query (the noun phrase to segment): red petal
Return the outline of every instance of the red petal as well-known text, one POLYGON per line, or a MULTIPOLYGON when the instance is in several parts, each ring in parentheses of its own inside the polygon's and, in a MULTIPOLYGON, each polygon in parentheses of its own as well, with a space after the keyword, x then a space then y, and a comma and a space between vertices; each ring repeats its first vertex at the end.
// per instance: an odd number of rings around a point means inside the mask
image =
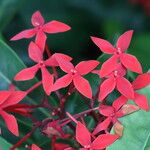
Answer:
POLYGON ((101 131, 104 130, 106 130, 110 124, 111 120, 112 119, 108 118, 106 119, 102 122, 98 124, 96 128, 94 130, 92 134, 95 135, 101 131))
POLYGON ((147 112, 149 110, 149 106, 147 97, 146 96, 135 92, 135 96, 134 100, 137 105, 142 109, 146 110, 147 112))
POLYGON ((28 80, 34 78, 35 75, 39 68, 38 69, 38 65, 34 65, 36 66, 33 66, 29 68, 24 69, 22 70, 18 73, 17 74, 14 79, 14 80, 21 81, 28 80))
POLYGON ((0 111, 0 114, 4 120, 9 131, 13 133, 14 135, 19 136, 18 125, 15 117, 14 116, 7 113, 3 111, 0 111))
POLYGON ((92 90, 90 85, 88 81, 81 76, 79 75, 78 75, 74 77, 73 80, 74 85, 79 92, 86 97, 90 99, 92 99, 92 90))
POLYGON ((119 97, 115 100, 114 101, 112 105, 115 109, 117 111, 125 104, 126 104, 128 100, 125 96, 121 96, 119 97))
POLYGON ((41 15, 40 11, 36 11, 32 16, 31 21, 33 26, 35 26, 35 27, 43 25, 45 21, 44 20, 43 16, 41 15))
POLYGON ((130 44, 133 32, 133 30, 130 30, 126 32, 119 37, 117 42, 116 47, 121 49, 122 52, 126 51, 128 48, 130 44))
POLYGON ((67 61, 71 61, 73 59, 69 56, 64 54, 58 53, 54 53, 56 54, 53 54, 50 58, 45 61, 45 64, 48 66, 58 66, 59 65, 55 57, 61 57, 59 58, 63 59, 67 61))
POLYGON ((42 59, 43 55, 42 57, 42 52, 37 45, 33 42, 32 41, 29 45, 28 51, 29 55, 30 58, 36 62, 38 62, 42 60, 43 58, 42 59))
POLYGON ((12 93, 9 91, 0 91, 0 105, 3 104, 10 95, 12 93))
POLYGON ((56 80, 56 81, 52 87, 52 91, 55 91, 62 88, 66 87, 72 82, 72 78, 71 74, 68 74, 64 76, 56 80))
POLYGON ((37 145, 33 144, 32 145, 31 150, 41 150, 37 145))
POLYGON ((115 78, 111 77, 112 78, 107 79, 101 84, 100 88, 99 97, 100 102, 101 101, 110 93, 114 90, 116 85, 116 81, 115 78))
POLYGON ((47 39, 46 35, 43 31, 39 31, 36 36, 35 42, 38 46, 43 53, 45 49, 46 38, 47 39))
POLYGON ((25 97, 27 93, 22 91, 12 91, 11 90, 10 95, 7 99, 8 100, 4 100, 6 101, 0 106, 3 107, 7 107, 11 105, 17 104, 19 102, 25 97))
POLYGON ((134 93, 133 88, 131 84, 128 80, 123 77, 118 77, 117 80, 117 88, 119 92, 127 98, 129 99, 133 99, 134 97, 134 93))
POLYGON ((91 60, 87 61, 82 61, 77 65, 76 65, 75 69, 82 75, 88 74, 90 72, 95 68, 98 66, 99 62, 94 60, 91 60))
POLYGON ((116 69, 117 65, 117 55, 113 55, 113 56, 106 61, 105 61, 101 67, 100 72, 100 77, 102 78, 108 75, 114 71, 116 69))
POLYGON ((101 50, 102 51, 105 53, 109 54, 113 54, 116 50, 112 44, 105 40, 100 38, 95 37, 91 37, 92 40, 101 50))
POLYGON ((99 108, 100 113, 105 116, 111 116, 109 115, 114 114, 115 110, 112 106, 109 106, 101 104, 99 108))
POLYGON ((76 139, 82 146, 86 146, 91 144, 91 134, 88 130, 82 123, 78 122, 76 128, 76 139))
POLYGON ((49 94, 50 96, 52 86, 53 84, 53 79, 54 81, 53 75, 50 74, 45 67, 43 67, 41 68, 42 74, 42 82, 44 90, 48 96, 49 94))
POLYGON ((133 88, 136 90, 143 88, 149 85, 150 85, 150 73, 145 73, 143 74, 138 76, 132 83, 133 88))
POLYGON ((91 146, 91 148, 95 149, 99 149, 97 150, 102 149, 103 149, 107 147, 116 141, 119 137, 118 135, 106 134, 102 134, 98 136, 93 142, 91 146))
POLYGON ((37 32, 33 29, 27 29, 29 30, 25 30, 19 33, 10 39, 11 41, 18 40, 25 38, 29 38, 33 37, 36 33, 37 32))
POLYGON ((128 54, 122 54, 120 58, 122 64, 128 69, 134 72, 138 73, 142 73, 142 69, 141 65, 135 56, 128 54))
POLYGON ((43 31, 47 33, 54 33, 65 32, 71 29, 69 25, 68 27, 68 25, 58 21, 53 20, 55 21, 53 21, 49 22, 44 25, 43 27, 43 31))

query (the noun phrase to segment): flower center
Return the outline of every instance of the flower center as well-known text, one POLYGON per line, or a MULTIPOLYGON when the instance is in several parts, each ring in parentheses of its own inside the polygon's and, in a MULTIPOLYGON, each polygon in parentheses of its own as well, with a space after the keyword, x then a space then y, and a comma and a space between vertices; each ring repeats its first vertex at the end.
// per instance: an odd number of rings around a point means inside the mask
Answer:
POLYGON ((44 61, 40 61, 39 63, 40 67, 45 67, 44 61))
POLYGON ((90 148, 90 145, 85 145, 84 148, 88 148, 86 149, 90 148))
POLYGON ((122 52, 121 53, 121 48, 117 48, 117 54, 121 54, 122 52))
POLYGON ((78 72, 74 69, 69 70, 71 71, 72 75, 74 75, 78 72))
POLYGON ((116 69, 114 72, 114 76, 117 77, 118 75, 118 71, 116 69))

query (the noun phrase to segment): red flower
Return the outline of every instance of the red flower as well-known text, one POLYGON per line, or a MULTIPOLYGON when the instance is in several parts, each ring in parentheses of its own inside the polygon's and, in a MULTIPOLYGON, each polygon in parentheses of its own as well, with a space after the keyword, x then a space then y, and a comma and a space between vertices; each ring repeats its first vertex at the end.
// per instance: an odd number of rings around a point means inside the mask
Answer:
POLYGON ((70 27, 67 25, 61 22, 57 21, 54 20, 49 22, 45 24, 45 20, 44 19, 39 11, 37 11, 32 15, 31 22, 34 28, 32 29, 28 29, 23 31, 16 35, 12 38, 10 39, 13 40, 17 40, 25 38, 30 38, 36 35, 35 43, 38 44, 39 48, 40 47, 43 51, 44 49, 46 38, 46 34, 44 33, 51 33, 51 34, 55 33, 64 32, 70 30, 70 27))
POLYGON ((4 120, 9 131, 13 133, 14 135, 18 136, 19 134, 18 129, 18 125, 16 119, 13 115, 9 114, 6 112, 8 107, 11 107, 9 106, 14 105, 21 101, 26 95, 26 92, 20 91, 0 91, 0 114, 4 120))
POLYGON ((99 150, 103 149, 107 147, 116 141, 119 137, 118 135, 107 134, 103 134, 99 135, 93 142, 91 138, 92 138, 91 134, 88 130, 82 123, 78 121, 77 123, 76 132, 76 140, 85 148, 81 148, 81 150, 96 150, 100 149, 99 150))
POLYGON ((91 72, 99 63, 99 62, 94 60, 84 61, 80 62, 79 64, 74 67, 72 63, 67 61, 65 61, 62 59, 57 57, 57 59, 59 63, 60 68, 65 72, 68 74, 62 77, 57 80, 56 81, 53 86, 53 91, 58 90, 58 89, 66 87, 73 81, 75 88, 82 94, 87 97, 91 99, 92 97, 92 90, 88 81, 82 77, 82 76, 87 74, 91 72))
POLYGON ((125 52, 128 48, 130 43, 133 32, 133 30, 130 30, 121 35, 118 40, 115 47, 110 43, 107 41, 103 39, 95 37, 91 37, 92 41, 105 53, 109 54, 113 54, 113 56, 105 62, 104 63, 102 66, 100 73, 100 76, 103 77, 107 75, 112 72, 115 68, 117 64, 118 60, 122 63, 122 65, 128 69, 129 69, 134 72, 138 73, 142 73, 142 68, 139 62, 135 56, 128 54, 125 53, 125 52))
POLYGON ((70 145, 67 144, 59 143, 55 143, 54 148, 56 150, 75 150, 72 148, 68 146, 70 145))
POLYGON ((32 143, 31 150, 43 150, 41 149, 37 146, 38 145, 33 144, 32 143))
POLYGON ((134 97, 134 93, 133 88, 131 84, 128 80, 123 77, 126 73, 126 69, 120 64, 118 64, 115 70, 108 76, 107 75, 107 79, 101 83, 103 84, 100 85, 99 100, 104 100, 106 96, 112 92, 116 87, 118 91, 127 98, 129 98, 133 99, 134 97))
POLYGON ((20 81, 28 80, 34 78, 38 70, 40 69, 42 73, 42 82, 44 90, 45 91, 47 95, 49 95, 51 91, 51 87, 53 83, 54 77, 53 79, 53 75, 50 74, 46 68, 48 66, 58 66, 58 64, 55 58, 55 56, 59 57, 63 57, 63 58, 68 60, 69 62, 71 59, 72 58, 66 55, 57 53, 57 54, 52 55, 49 59, 45 60, 43 60, 43 57, 41 49, 33 42, 31 42, 29 46, 28 53, 29 51, 29 56, 32 60, 36 62, 37 64, 29 68, 24 69, 17 74, 14 79, 20 81))
MULTIPOLYGON (((132 85, 134 89, 135 90, 139 90, 149 85, 150 85, 150 73, 147 73, 140 75, 133 81, 132 85)), ((140 108, 145 110, 147 111, 149 110, 149 106, 147 97, 144 95, 137 92, 134 92, 134 98, 132 99, 140 108)), ((126 97, 122 96, 120 96, 118 101, 123 104, 127 103, 128 99, 126 97)))

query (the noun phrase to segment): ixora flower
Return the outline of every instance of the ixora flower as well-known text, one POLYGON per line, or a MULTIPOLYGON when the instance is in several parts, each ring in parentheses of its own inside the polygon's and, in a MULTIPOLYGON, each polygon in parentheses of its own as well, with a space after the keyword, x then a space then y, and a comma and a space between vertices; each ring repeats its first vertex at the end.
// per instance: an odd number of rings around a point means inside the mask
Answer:
POLYGON ((47 23, 45 23, 45 21, 40 12, 41 11, 37 11, 32 15, 31 22, 34 28, 32 29, 28 29, 23 31, 16 35, 12 38, 10 39, 13 40, 17 40, 25 38, 30 38, 36 35, 35 43, 39 45, 38 46, 42 49, 44 49, 46 38, 46 34, 44 33, 52 33, 50 34, 56 33, 65 32, 71 29, 69 26, 61 22, 57 21, 54 20, 47 23))
MULTIPOLYGON (((0 91, 0 114, 4 120, 9 131, 13 133, 14 135, 18 136, 19 134, 18 129, 18 125, 16 119, 13 115, 7 113, 7 108, 18 103, 19 102, 26 96, 26 92, 20 91, 0 91)), ((9 112, 11 112, 10 109, 9 112)))
MULTIPOLYGON (((99 123, 95 129, 94 128, 93 135, 95 135, 101 131, 103 130, 107 130, 107 129, 109 126, 111 122, 116 125, 120 127, 121 127, 121 128, 119 132, 119 135, 122 136, 123 129, 124 128, 120 126, 122 125, 121 124, 118 119, 119 118, 134 112, 140 109, 138 108, 140 107, 133 105, 129 104, 125 104, 125 105, 122 103, 120 103, 119 99, 115 99, 112 105, 113 106, 109 106, 101 104, 100 105, 99 110, 100 114, 101 114, 106 117, 107 117, 103 122, 99 123)), ((117 133, 116 131, 115 133, 117 133)))
POLYGON ((99 99, 101 101, 105 99, 107 95, 111 93, 116 87, 118 91, 127 98, 129 98, 133 99, 134 97, 134 92, 133 88, 131 84, 128 80, 124 78, 125 73, 126 75, 126 70, 122 64, 118 64, 116 67, 116 68, 112 73, 108 75, 106 80, 104 80, 100 86, 99 99))
POLYGON ((47 60, 43 60, 43 57, 41 49, 33 42, 31 42, 29 46, 28 53, 29 51, 29 56, 33 61, 37 63, 37 64, 29 68, 24 69, 17 74, 14 79, 18 81, 22 81, 27 80, 34 78, 38 70, 40 69, 42 73, 42 82, 44 90, 48 96, 51 92, 51 87, 53 83, 54 78, 52 74, 50 74, 46 67, 49 66, 49 67, 54 66, 58 66, 58 62, 56 61, 55 56, 60 57, 64 58, 62 59, 67 59, 69 62, 72 58, 66 55, 57 53, 53 55, 48 59, 47 60))
MULTIPOLYGON (((139 90, 149 85, 150 85, 150 73, 145 73, 141 75, 139 75, 132 83, 132 87, 133 85, 134 90, 139 90)), ((132 100, 142 109, 148 111, 149 109, 149 105, 147 97, 145 95, 141 94, 136 91, 134 93, 134 98, 132 100)), ((122 96, 121 95, 118 99, 118 102, 123 104, 127 103, 128 99, 126 97, 122 96)))
POLYGON ((118 61, 120 61, 123 65, 123 66, 132 71, 138 73, 142 73, 142 68, 139 62, 135 56, 128 54, 125 53, 125 52, 128 48, 132 37, 133 31, 134 30, 130 30, 126 32, 119 37, 115 48, 112 44, 105 40, 100 38, 95 37, 91 37, 92 40, 104 53, 109 54, 113 54, 113 56, 105 62, 103 64, 101 68, 100 75, 102 77, 109 74, 110 73, 114 70, 116 66, 118 61))
POLYGON ((58 59, 58 57, 56 58, 58 62, 61 69, 67 74, 57 80, 56 81, 53 86, 52 89, 53 91, 57 90, 61 88, 67 87, 72 81, 75 87, 80 93, 86 97, 91 99, 92 97, 92 90, 90 85, 88 81, 82 77, 82 76, 87 74, 91 72, 94 68, 98 66, 99 62, 94 60, 84 61, 81 62, 74 67, 72 63, 65 60, 59 57, 58 59))

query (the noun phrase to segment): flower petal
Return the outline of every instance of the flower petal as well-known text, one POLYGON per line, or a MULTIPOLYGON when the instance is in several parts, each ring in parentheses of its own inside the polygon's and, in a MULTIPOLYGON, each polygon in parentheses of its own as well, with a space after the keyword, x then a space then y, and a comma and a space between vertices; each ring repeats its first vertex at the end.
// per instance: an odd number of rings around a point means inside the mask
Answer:
POLYGON ((30 79, 34 78, 35 75, 39 68, 38 69, 38 65, 34 65, 36 66, 33 66, 29 68, 24 69, 22 70, 18 73, 17 74, 14 78, 14 80, 21 81, 29 80, 30 79))
POLYGON ((53 75, 50 74, 45 67, 43 67, 41 68, 42 76, 42 82, 44 90, 48 96, 49 94, 50 96, 52 86, 53 84, 54 79, 53 75))
POLYGON ((113 55, 113 56, 103 63, 100 70, 100 77, 102 78, 108 75, 114 71, 116 69, 117 65, 117 55, 113 55))
POLYGON ((43 27, 43 31, 47 33, 54 33, 65 32, 71 29, 71 27, 64 23, 57 21, 54 20, 54 21, 49 22, 44 25, 43 27))
POLYGON ((145 73, 143 74, 138 76, 132 83, 133 88, 136 90, 143 88, 149 85, 150 85, 150 73, 145 73))
POLYGON ((86 97, 90 99, 92 99, 92 90, 90 85, 88 81, 81 76, 79 75, 78 75, 74 77, 73 80, 74 85, 79 92, 86 97))
POLYGON ((116 141, 119 137, 118 135, 106 134, 102 134, 98 136, 93 142, 91 146, 91 148, 96 149, 96 150, 103 149, 107 147, 116 141))
POLYGON ((38 46, 43 53, 45 49, 45 47, 47 37, 45 33, 43 31, 39 31, 36 36, 35 42, 38 46))
POLYGON ((109 78, 104 81, 103 82, 100 87, 99 98, 100 101, 104 100, 105 97, 114 90, 116 85, 116 81, 115 78, 111 77, 112 78, 109 78))
POLYGON ((99 109, 100 114, 104 115, 105 116, 110 116, 110 115, 115 113, 115 109, 111 106, 107 106, 107 105, 100 104, 99 109))
POLYGON ((18 125, 15 117, 14 116, 9 114, 4 111, 0 111, 0 114, 4 120, 9 131, 14 134, 14 135, 19 136, 18 125))
POLYGON ((146 96, 135 92, 135 96, 134 100, 137 105, 142 109, 146 110, 147 112, 149 110, 149 106, 148 99, 146 96))
POLYGON ((105 53, 110 54, 114 54, 116 50, 112 44, 105 40, 100 38, 95 37, 91 37, 92 40, 100 49, 102 51, 105 53))
POLYGON ((41 150, 37 145, 33 144, 32 145, 31 150, 41 150))
POLYGON ((134 93, 133 88, 131 84, 128 80, 123 77, 118 77, 117 80, 117 88, 119 92, 127 98, 130 99, 134 99, 134 93))
POLYGON ((126 32, 119 37, 117 42, 116 47, 121 49, 122 52, 126 51, 128 48, 130 44, 133 32, 133 30, 130 30, 126 32))
POLYGON ((86 146, 91 144, 91 134, 85 126, 80 122, 78 122, 76 128, 76 139, 82 146, 86 146))
POLYGON ((120 58, 122 64, 128 69, 134 72, 142 74, 140 73, 142 73, 142 69, 141 65, 135 56, 128 54, 122 54, 120 58))
POLYGON ((43 25, 45 21, 44 20, 43 16, 41 15, 40 11, 36 11, 32 16, 31 21, 33 26, 35 27, 43 25))
MULTIPOLYGON (((3 104, 7 99, 10 95, 12 93, 9 91, 0 91, 0 105, 3 104)), ((1 107, 2 106, 0 106, 0 107, 1 107)))
POLYGON ((98 66, 99 62, 95 60, 91 60, 87 61, 82 61, 78 64, 76 65, 75 69, 82 75, 88 74, 90 72, 95 68, 98 66))
POLYGON ((66 87, 72 82, 72 78, 71 74, 67 74, 62 77, 56 80, 56 81, 52 87, 52 91, 55 91, 62 88, 66 87))
POLYGON ((42 57, 42 52, 38 46, 33 42, 30 42, 28 50, 29 56, 30 58, 36 62, 38 62, 42 60, 43 58, 42 59, 43 55, 42 57))
POLYGON ((14 36, 10 39, 11 41, 18 40, 25 38, 29 38, 33 37, 36 33, 37 32, 33 29, 28 29, 23 31, 22 31, 16 35, 14 36))

